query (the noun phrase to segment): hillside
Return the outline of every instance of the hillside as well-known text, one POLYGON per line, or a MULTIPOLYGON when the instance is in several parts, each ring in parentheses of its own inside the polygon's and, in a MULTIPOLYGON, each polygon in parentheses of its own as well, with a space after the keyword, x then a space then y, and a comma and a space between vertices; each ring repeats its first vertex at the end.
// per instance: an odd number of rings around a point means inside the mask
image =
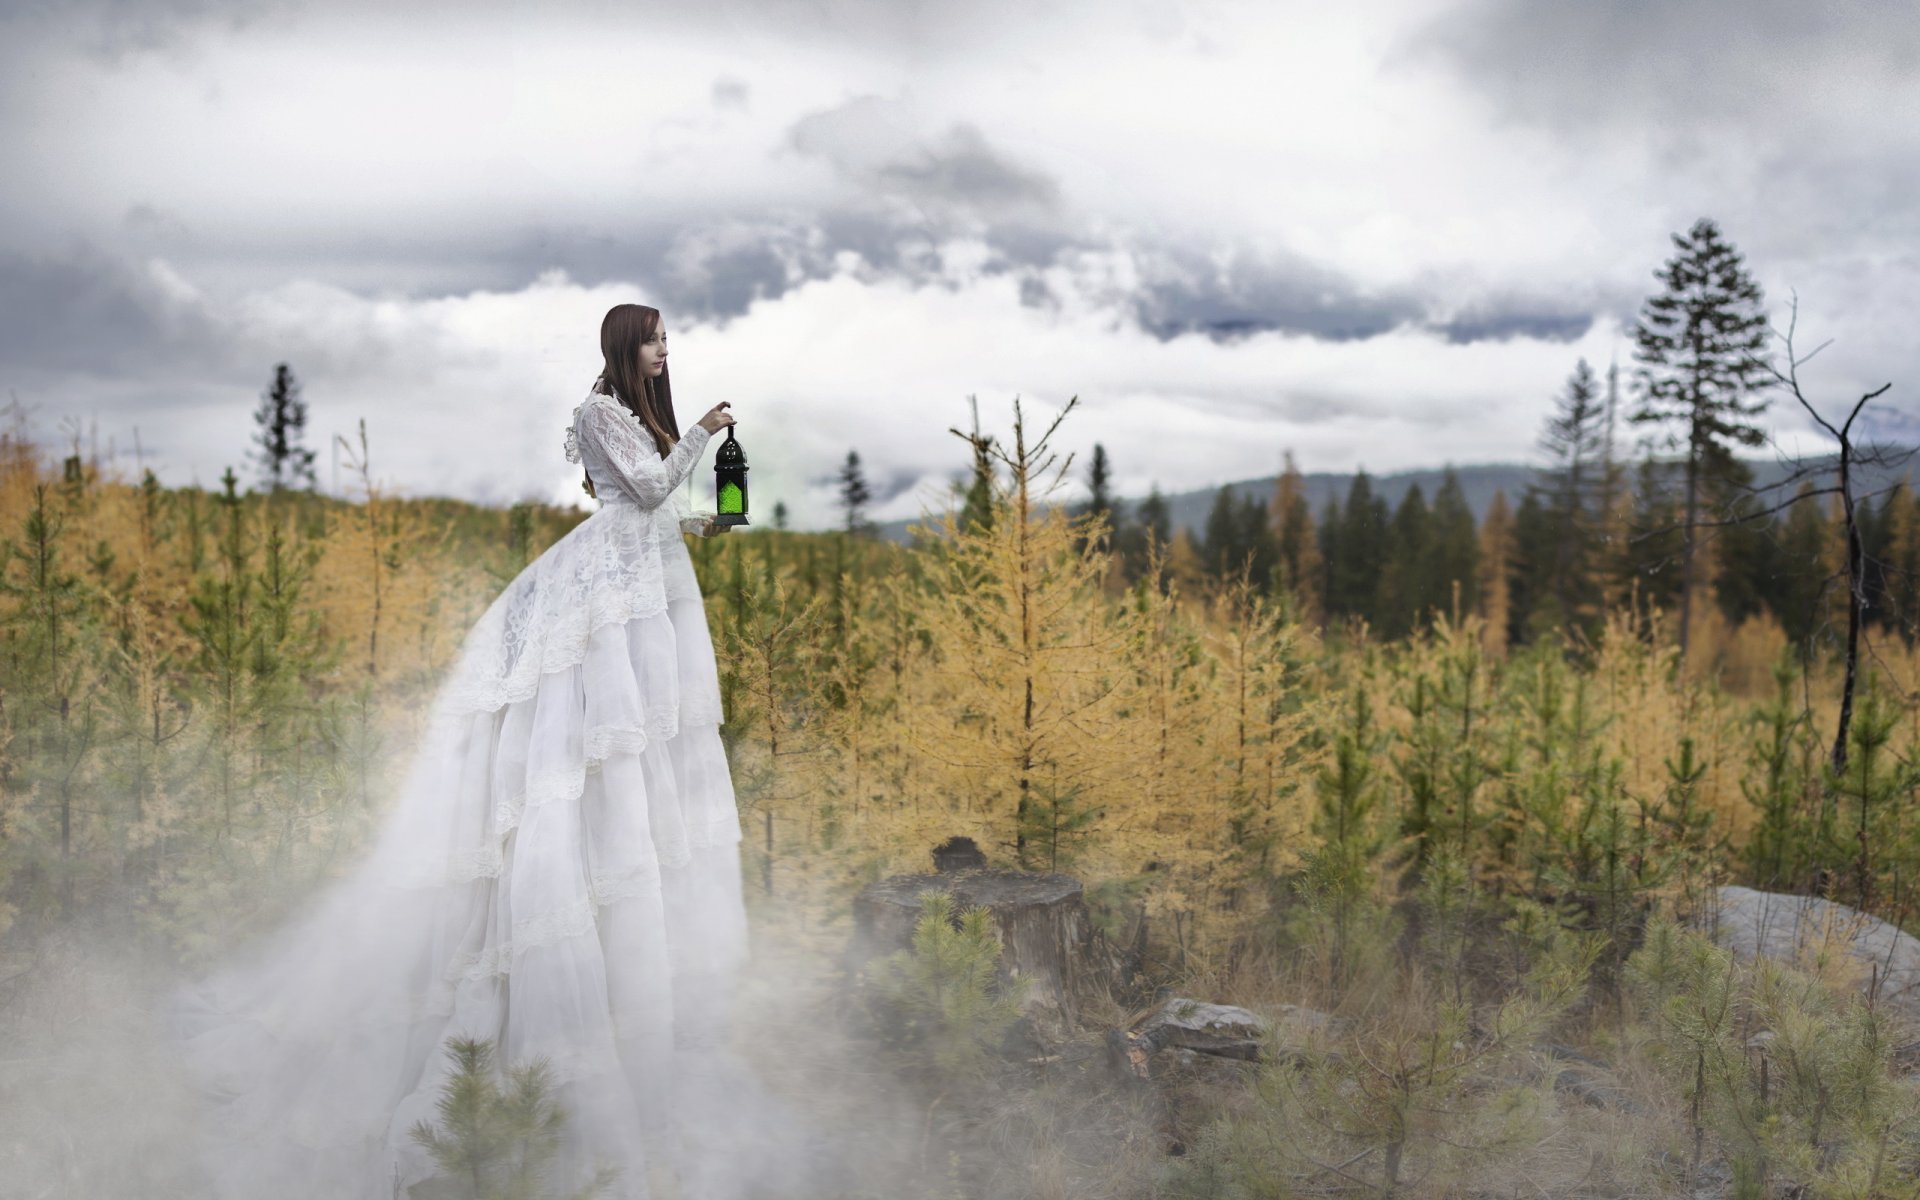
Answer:
MULTIPOLYGON (((1455 468, 1464 494, 1477 522, 1483 518, 1496 493, 1504 491, 1510 504, 1517 504, 1537 468, 1522 464, 1492 463, 1455 468)), ((1445 468, 1423 468, 1370 476, 1376 493, 1384 496, 1390 507, 1398 505, 1410 487, 1417 484, 1430 503, 1441 483, 1445 468)), ((1218 494, 1215 488, 1165 494, 1174 529, 1186 528, 1198 538, 1218 494)), ((1345 498, 1352 483, 1353 473, 1317 472, 1303 475, 1306 493, 1317 517, 1331 498, 1345 498)), ((1856 475, 1856 495, 1864 495, 1889 485, 1903 472, 1910 485, 1920 480, 1920 454, 1908 460, 1903 471, 1865 471, 1856 475)), ((1790 471, 1775 458, 1746 460, 1753 469, 1757 486, 1777 485, 1790 471)), ((1270 501, 1277 481, 1277 475, 1228 483, 1236 498, 1248 494, 1270 501)), ((898 520, 879 524, 880 535, 891 541, 908 542, 907 527, 912 520, 898 520)), ((1126 513, 1131 514, 1141 497, 1122 497, 1126 513)), ((1832 455, 1814 461, 1824 467, 1832 465, 1832 455)))

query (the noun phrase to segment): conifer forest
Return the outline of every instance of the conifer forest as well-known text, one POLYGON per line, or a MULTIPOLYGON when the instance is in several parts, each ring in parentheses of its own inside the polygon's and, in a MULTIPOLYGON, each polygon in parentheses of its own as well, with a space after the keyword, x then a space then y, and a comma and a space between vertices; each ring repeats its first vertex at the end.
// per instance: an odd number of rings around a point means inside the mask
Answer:
MULTIPOLYGON (((1475 514, 1456 477, 1388 504, 1365 473, 1316 507, 1292 458, 1264 500, 1224 490, 1201 529, 1172 528, 1163 497, 1117 497, 1093 397, 1038 416, 1032 403, 982 397, 971 421, 902 409, 951 429, 958 486, 901 541, 875 535, 857 452, 842 472, 843 528, 801 532, 761 517, 724 537, 689 538, 719 659, 755 940, 789 972, 756 1055, 853 1127, 898 1108, 900 1128, 867 1148, 852 1195, 971 1197, 1591 1196, 1920 1197, 1920 1036, 1889 979, 1840 955, 1743 960, 1699 925, 1723 886, 1818 897, 1920 933, 1920 500, 1896 451, 1854 442, 1850 421, 1876 397, 1825 398, 1793 356, 1783 304, 1768 323, 1730 245, 1705 221, 1681 235, 1642 313, 1630 363, 1573 362, 1543 393, 1532 481, 1475 514), (997 951, 976 925, 915 941, 934 965, 895 984, 974 996, 928 1009, 948 1040, 862 1044, 819 1002, 859 889, 888 874, 926 870, 931 846, 971 837, 993 865, 1076 877, 1099 935, 1128 964, 1101 1026, 1170 994, 1301 1018, 1256 1061, 1180 1083, 1178 1153, 1150 1137, 1095 1138, 1090 1100, 989 1052, 1007 1019, 966 962, 997 951), (1757 412, 1800 404, 1834 431, 1835 452, 1756 485, 1757 412)), ((144 981, 197 968, 278 922, 349 865, 379 825, 438 679, 499 589, 586 514, 531 502, 500 510, 384 491, 358 444, 354 494, 323 495, 282 427, 265 420, 258 478, 230 469, 217 488, 176 487, 14 429, 0 437, 0 1188, 0 1196, 167 1195, 165 1123, 138 1097, 166 1092, 113 1024, 144 981)))

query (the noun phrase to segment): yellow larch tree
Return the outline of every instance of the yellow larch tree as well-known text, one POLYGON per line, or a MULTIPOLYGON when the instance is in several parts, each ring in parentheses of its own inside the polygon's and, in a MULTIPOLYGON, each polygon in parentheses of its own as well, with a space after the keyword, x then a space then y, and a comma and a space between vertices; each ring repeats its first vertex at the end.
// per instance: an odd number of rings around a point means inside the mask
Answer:
POLYGON ((1510 600, 1509 567, 1514 545, 1514 517, 1503 490, 1497 490, 1482 523, 1479 562, 1479 596, 1480 614, 1485 622, 1482 629, 1484 646, 1488 653, 1497 656, 1503 654, 1507 645, 1511 607, 1510 600))
MULTIPOLYGON (((1313 639, 1299 624, 1288 618, 1283 599, 1263 595, 1243 570, 1211 593, 1207 643, 1211 681, 1204 694, 1204 758, 1190 794, 1212 890, 1219 902, 1203 891, 1197 911, 1238 923, 1244 915, 1261 916, 1260 901, 1303 838, 1311 817, 1303 786, 1311 778, 1307 742, 1320 705, 1305 678, 1313 639)), ((1201 942, 1212 942, 1211 931, 1201 930, 1201 942)))
MULTIPOLYGON (((1132 790, 1143 747, 1119 714, 1134 683, 1129 651, 1136 639, 1132 609, 1102 594, 1108 554, 1101 540, 1086 538, 1086 520, 1037 503, 1060 484, 1072 455, 1046 480, 1055 461, 1046 444, 1078 399, 1073 399, 1040 437, 1031 441, 1017 400, 1010 450, 997 439, 984 448, 1007 468, 1008 480, 991 479, 993 519, 962 530, 950 510, 938 519, 928 555, 928 593, 923 602, 932 652, 912 700, 912 745, 938 774, 939 803, 922 810, 932 842, 961 833, 1023 868, 1062 869, 1081 861, 1097 867, 1113 860, 1106 841, 1119 805, 1132 790)), ((982 435, 951 431, 979 450, 982 435)))
POLYGON ((1147 547, 1147 567, 1129 597, 1138 633, 1132 652, 1135 681, 1124 719, 1143 756, 1134 777, 1129 803, 1117 814, 1111 830, 1115 855, 1131 855, 1118 866, 1115 882, 1138 900, 1139 912, 1133 933, 1136 946, 1145 943, 1148 924, 1165 920, 1176 924, 1176 939, 1195 903, 1196 883, 1210 870, 1212 841, 1197 826, 1191 802, 1194 781, 1206 762, 1210 664, 1203 625, 1165 566, 1171 546, 1156 541, 1147 547))

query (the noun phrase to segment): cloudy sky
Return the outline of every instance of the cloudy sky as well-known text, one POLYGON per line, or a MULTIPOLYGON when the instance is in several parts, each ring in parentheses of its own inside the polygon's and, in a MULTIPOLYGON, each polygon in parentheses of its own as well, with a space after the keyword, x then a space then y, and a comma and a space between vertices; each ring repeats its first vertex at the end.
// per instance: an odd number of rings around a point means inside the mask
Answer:
MULTIPOLYGON (((405 494, 586 502, 560 448, 566 421, 598 370, 597 326, 611 304, 645 302, 665 312, 681 426, 730 400, 762 512, 783 498, 801 528, 833 520, 833 471, 857 448, 888 519, 938 505, 967 454, 951 433, 977 395, 984 428, 1007 431, 1015 397, 1041 421, 1080 396, 1057 438, 1079 465, 1103 442, 1124 495, 1273 474, 1287 449, 1310 471, 1523 460, 1576 359, 1631 368, 1629 327, 1678 231, 1710 215, 1747 258, 1780 325, 1797 290, 1802 350, 1833 340, 1802 372, 1812 398, 1832 408, 1891 380, 1877 429, 1913 436, 1920 412, 1920 8, 1894 3, 1375 0, 1343 14, 1320 2, 692 0, 631 4, 569 0, 5 0, 0 18, 0 380, 47 443, 83 436, 170 483, 210 483, 244 457, 260 392, 281 360, 303 381, 323 488, 335 488, 335 438, 366 422, 375 477, 405 494)), ((1784 447, 1810 448, 1805 419, 1780 400, 1768 419, 1784 447)))

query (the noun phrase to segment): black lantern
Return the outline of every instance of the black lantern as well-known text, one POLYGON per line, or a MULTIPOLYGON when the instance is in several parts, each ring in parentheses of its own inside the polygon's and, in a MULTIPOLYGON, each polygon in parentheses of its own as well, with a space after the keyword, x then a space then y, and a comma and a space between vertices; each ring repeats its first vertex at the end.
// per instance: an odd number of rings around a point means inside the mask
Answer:
POLYGON ((716 451, 715 460, 717 513, 713 520, 714 525, 748 525, 747 490, 746 473, 748 469, 743 450, 735 438, 733 426, 728 425, 726 439, 716 451))

